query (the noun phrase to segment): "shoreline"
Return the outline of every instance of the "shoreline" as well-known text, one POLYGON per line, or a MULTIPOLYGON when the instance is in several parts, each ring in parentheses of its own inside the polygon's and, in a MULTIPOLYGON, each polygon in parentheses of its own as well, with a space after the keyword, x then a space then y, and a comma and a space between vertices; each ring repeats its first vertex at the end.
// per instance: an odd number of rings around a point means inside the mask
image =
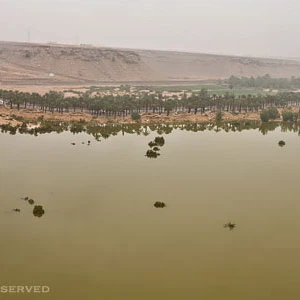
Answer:
MULTIPOLYGON (((22 125, 23 122, 35 123, 41 119, 51 121, 59 121, 66 122, 79 121, 83 120, 87 123, 106 124, 138 124, 145 125, 163 123, 167 124, 176 123, 206 123, 216 121, 216 113, 209 111, 203 114, 197 113, 198 114, 183 112, 178 112, 172 113, 168 116, 164 113, 160 115, 155 113, 141 113, 141 119, 137 122, 133 120, 130 115, 123 117, 119 116, 115 117, 109 117, 101 116, 97 117, 85 112, 64 112, 63 114, 56 112, 44 112, 39 110, 27 109, 22 109, 18 110, 15 108, 11 109, 6 106, 0 105, 0 125, 7 125, 9 124, 13 126, 22 125)), ((244 112, 240 113, 222 112, 223 116, 221 120, 227 122, 240 121, 261 121, 260 116, 260 112, 244 112)), ((271 120, 274 122, 283 122, 281 117, 275 120, 271 120)), ((298 111, 300 107, 293 107, 292 111, 298 111)), ((280 114, 284 109, 278 108, 280 114)))

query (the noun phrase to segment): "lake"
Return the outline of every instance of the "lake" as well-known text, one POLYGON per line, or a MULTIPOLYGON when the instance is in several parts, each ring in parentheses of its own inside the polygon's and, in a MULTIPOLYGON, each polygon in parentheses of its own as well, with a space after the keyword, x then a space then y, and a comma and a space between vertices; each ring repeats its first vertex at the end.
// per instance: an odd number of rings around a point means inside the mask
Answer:
POLYGON ((251 126, 241 130, 198 125, 153 128, 145 127, 122 130, 112 130, 113 134, 96 136, 99 141, 85 131, 77 134, 65 131, 37 135, 0 133, 1 164, 0 191, 1 202, 0 211, 0 285, 46 285, 51 289, 49 294, 21 295, 5 294, 3 299, 72 299, 139 300, 146 299, 265 300, 300 299, 300 293, 300 191, 300 142, 299 129, 277 125, 271 125, 271 130, 257 126, 251 126), (157 160, 145 157, 149 142, 159 135, 164 137, 165 143, 157 160), (21 199, 27 195, 45 208, 45 214, 39 218, 32 215, 33 206, 21 199), (230 220, 237 225, 232 231, 222 226, 230 220), (156 208, 152 205, 157 201, 166 202, 166 208, 156 208), (287 142, 284 147, 277 146, 280 140, 287 142), (19 208, 22 212, 14 212, 13 208, 19 208))

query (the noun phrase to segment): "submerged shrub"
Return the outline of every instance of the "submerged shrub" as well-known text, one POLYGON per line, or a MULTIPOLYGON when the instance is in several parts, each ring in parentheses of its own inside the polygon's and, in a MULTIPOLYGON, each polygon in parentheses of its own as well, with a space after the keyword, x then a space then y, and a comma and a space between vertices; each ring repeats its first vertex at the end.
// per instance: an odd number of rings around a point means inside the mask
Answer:
POLYGON ((158 146, 162 147, 165 143, 164 137, 155 137, 154 143, 155 142, 158 146))
POLYGON ((154 142, 152 141, 147 144, 151 147, 151 148, 155 146, 156 146, 158 145, 154 142))
POLYGON ((44 207, 40 205, 36 205, 35 207, 34 205, 33 214, 33 215, 37 217, 41 217, 43 216, 45 212, 43 208, 44 207))
POLYGON ((155 147, 154 146, 153 151, 159 151, 161 149, 157 147, 155 147))
POLYGON ((163 202, 158 201, 154 203, 154 207, 159 208, 163 208, 167 205, 163 202))
POLYGON ((146 155, 148 158, 158 158, 156 157, 160 155, 160 154, 156 152, 151 149, 149 150, 147 150, 146 155))
POLYGON ((229 222, 223 225, 225 226, 222 227, 226 228, 229 228, 231 230, 235 228, 236 226, 237 225, 231 222, 229 222))
POLYGON ((32 205, 34 204, 34 200, 33 199, 29 199, 28 202, 31 206, 32 205))
POLYGON ((282 140, 280 141, 279 141, 278 145, 281 147, 285 146, 286 143, 282 140))

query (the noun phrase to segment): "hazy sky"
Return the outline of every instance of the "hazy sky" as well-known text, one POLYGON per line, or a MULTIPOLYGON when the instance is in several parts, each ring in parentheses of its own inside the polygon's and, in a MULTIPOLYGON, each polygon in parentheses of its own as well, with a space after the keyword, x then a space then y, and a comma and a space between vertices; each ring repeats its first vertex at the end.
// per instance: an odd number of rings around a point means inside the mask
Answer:
POLYGON ((134 48, 177 50, 197 52, 242 55, 265 56, 300 57, 300 0, 289 1, 263 0, 239 0, 235 1, 229 0, 209 1, 193 0, 60 0, 0 0, 0 40, 13 41, 27 41, 29 28, 32 42, 40 42, 89 43, 104 46, 112 46, 134 48))

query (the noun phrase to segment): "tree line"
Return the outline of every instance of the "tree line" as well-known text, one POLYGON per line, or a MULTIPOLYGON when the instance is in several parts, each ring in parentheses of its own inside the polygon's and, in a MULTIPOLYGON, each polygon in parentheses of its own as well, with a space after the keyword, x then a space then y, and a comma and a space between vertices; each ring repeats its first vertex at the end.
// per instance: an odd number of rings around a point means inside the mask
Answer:
POLYGON ((44 112, 58 112, 62 114, 66 112, 74 112, 78 111, 90 113, 95 116, 117 117, 118 116, 124 117, 130 115, 134 112, 141 113, 141 112, 163 114, 163 113, 168 115, 172 112, 179 112, 179 111, 197 114, 198 113, 225 111, 234 113, 241 112, 257 112, 269 107, 286 108, 290 106, 300 106, 300 93, 289 92, 279 93, 275 95, 241 95, 237 96, 228 92, 223 95, 209 94, 206 89, 201 89, 201 91, 195 92, 188 96, 185 92, 179 96, 165 96, 161 93, 146 93, 134 94, 112 95, 93 95, 86 92, 81 94, 76 97, 65 97, 62 92, 51 91, 43 95, 36 93, 30 93, 8 90, 0 90, 0 96, 10 108, 23 109, 29 108, 42 110, 44 112))
POLYGON ((268 74, 267 74, 263 76, 253 77, 242 77, 232 76, 224 82, 228 84, 230 88, 242 87, 251 88, 261 88, 284 89, 299 89, 300 87, 300 78, 293 77, 289 78, 273 78, 268 74))

